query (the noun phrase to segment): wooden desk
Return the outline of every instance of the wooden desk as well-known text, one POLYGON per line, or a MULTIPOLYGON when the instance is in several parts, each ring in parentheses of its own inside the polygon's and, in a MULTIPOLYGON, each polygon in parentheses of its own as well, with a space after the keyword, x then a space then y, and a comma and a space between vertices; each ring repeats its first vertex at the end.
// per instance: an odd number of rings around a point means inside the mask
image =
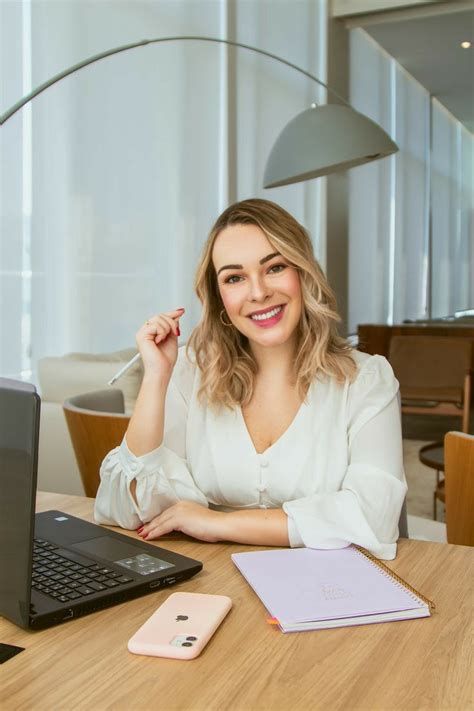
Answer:
MULTIPOLYGON (((149 710, 248 710, 341 709, 472 709, 470 628, 472 624, 472 577, 473 548, 406 540, 400 542, 398 558, 389 565, 438 605, 432 618, 339 629, 286 634, 265 622, 267 612, 231 562, 229 553, 246 550, 247 546, 166 539, 161 545, 204 561, 204 570, 192 579, 173 587, 44 631, 26 632, 0 619, 0 641, 27 648, 0 667, 0 707, 5 711, 28 709, 149 710), (173 590, 228 594, 234 601, 233 609, 200 657, 189 662, 136 656, 127 652, 127 640, 173 590)), ((44 493, 38 497, 38 510, 54 508, 92 520, 92 499, 44 493)))

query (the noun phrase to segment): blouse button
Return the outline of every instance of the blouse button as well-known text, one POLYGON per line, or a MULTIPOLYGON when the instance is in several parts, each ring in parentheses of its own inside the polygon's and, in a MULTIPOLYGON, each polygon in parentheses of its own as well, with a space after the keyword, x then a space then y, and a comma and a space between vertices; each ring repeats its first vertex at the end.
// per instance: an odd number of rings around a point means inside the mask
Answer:
POLYGON ((264 459, 266 460, 261 460, 260 462, 260 466, 265 468, 268 467, 268 460, 264 459))
POLYGON ((136 471, 138 469, 138 465, 137 463, 133 463, 130 465, 130 469, 133 471, 136 471))

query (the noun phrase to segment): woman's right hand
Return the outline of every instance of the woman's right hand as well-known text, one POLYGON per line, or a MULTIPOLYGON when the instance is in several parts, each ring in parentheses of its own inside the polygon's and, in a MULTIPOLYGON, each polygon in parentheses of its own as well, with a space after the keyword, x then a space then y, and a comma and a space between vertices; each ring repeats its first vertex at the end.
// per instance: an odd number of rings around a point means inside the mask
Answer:
POLYGON ((176 310, 150 317, 136 334, 136 342, 141 355, 146 375, 155 375, 170 378, 177 359, 177 339, 180 334, 179 327, 179 319, 184 313, 184 307, 176 310))

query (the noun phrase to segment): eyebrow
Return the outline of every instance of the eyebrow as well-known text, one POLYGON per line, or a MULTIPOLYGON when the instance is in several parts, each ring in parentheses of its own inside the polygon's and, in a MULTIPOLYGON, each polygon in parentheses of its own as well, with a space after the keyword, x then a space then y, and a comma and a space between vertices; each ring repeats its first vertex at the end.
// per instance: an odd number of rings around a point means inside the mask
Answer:
MULTIPOLYGON (((237 269, 242 269, 244 268, 242 264, 229 264, 231 265, 226 265, 220 268, 217 273, 217 277, 221 271, 226 270, 232 269, 233 270, 237 269)), ((281 256, 280 252, 275 252, 265 256, 258 262, 262 265, 276 256, 281 256)))

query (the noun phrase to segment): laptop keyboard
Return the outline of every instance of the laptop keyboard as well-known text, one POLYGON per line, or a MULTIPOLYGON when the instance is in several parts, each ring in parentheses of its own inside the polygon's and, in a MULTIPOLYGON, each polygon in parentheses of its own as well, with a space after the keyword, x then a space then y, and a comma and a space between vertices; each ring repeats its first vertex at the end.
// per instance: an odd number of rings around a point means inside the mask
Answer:
POLYGON ((132 578, 120 574, 91 560, 85 564, 82 557, 74 559, 73 552, 70 558, 62 554, 58 554, 59 547, 41 539, 34 538, 32 587, 36 590, 63 603, 79 601, 96 592, 116 589, 128 583, 133 582, 132 578))

